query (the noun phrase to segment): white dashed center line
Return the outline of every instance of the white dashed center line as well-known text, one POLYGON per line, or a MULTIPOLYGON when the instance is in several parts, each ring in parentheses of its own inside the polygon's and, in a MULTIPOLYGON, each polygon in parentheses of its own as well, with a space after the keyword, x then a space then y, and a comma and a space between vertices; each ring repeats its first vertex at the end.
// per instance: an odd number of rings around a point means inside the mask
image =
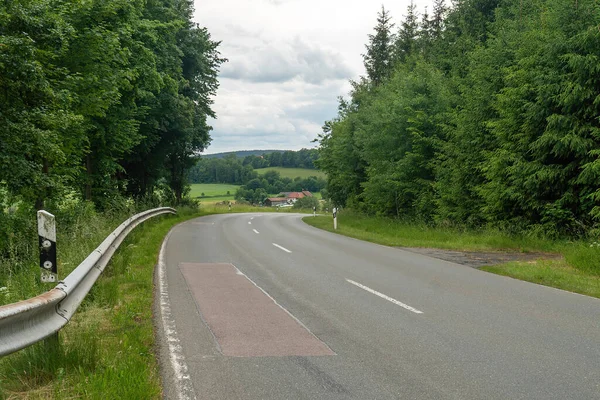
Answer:
POLYGON ((259 230, 258 232, 256 229, 253 229, 254 233, 259 234, 259 230))
POLYGON ((376 291, 368 287, 354 281, 347 279, 346 280, 350 283, 368 292, 378 296, 393 303, 406 309, 414 313, 418 314, 422 314, 423 312, 418 310, 399 301, 386 295, 376 291))
POLYGON ((288 253, 292 253, 291 251, 275 243, 272 243, 274 246, 288 253))

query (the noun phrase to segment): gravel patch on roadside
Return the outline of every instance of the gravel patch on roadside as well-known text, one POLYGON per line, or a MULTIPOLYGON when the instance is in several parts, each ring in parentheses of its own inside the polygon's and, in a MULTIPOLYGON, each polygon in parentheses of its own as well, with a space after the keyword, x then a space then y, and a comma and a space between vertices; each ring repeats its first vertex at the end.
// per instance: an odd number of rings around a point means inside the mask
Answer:
POLYGON ((507 252, 481 252, 459 251, 448 250, 429 248, 411 248, 403 247, 400 249, 412 252, 468 266, 473 268, 477 268, 501 264, 513 261, 533 261, 541 259, 560 259, 562 256, 558 254, 548 253, 529 253, 507 252))

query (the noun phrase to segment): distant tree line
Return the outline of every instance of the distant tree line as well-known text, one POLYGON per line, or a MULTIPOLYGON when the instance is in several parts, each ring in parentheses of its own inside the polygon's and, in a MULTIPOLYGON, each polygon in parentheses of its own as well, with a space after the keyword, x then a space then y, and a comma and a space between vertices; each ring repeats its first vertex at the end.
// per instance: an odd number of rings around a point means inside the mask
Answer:
POLYGON ((431 11, 419 16, 412 2, 398 27, 394 26, 389 12, 382 8, 363 55, 367 76, 353 83, 350 98, 340 100, 338 117, 325 123, 320 142, 318 167, 327 173, 329 194, 336 204, 353 207, 371 213, 420 220, 433 223, 475 226, 490 225, 517 231, 536 231, 551 235, 581 235, 598 227, 600 207, 600 4, 594 0, 543 0, 532 2, 517 0, 460 0, 447 7, 443 0, 435 0, 431 11))
POLYGON ((273 152, 257 156, 253 155, 245 157, 243 161, 244 166, 250 164, 256 169, 270 167, 300 168, 311 169, 316 169, 314 162, 318 159, 318 153, 317 149, 302 149, 298 151, 273 152))
POLYGON ((318 157, 318 151, 315 149, 302 149, 297 151, 274 152, 258 156, 254 155, 250 155, 242 158, 234 156, 235 154, 228 155, 222 158, 213 158, 199 157, 194 167, 189 170, 188 177, 189 181, 193 183, 213 183, 236 184, 241 185, 259 176, 253 171, 256 169, 272 167, 303 168, 308 169, 315 169, 314 163, 318 157))
POLYGON ((193 0, 114 0, 92 1, 58 0, 19 0, 0 2, 0 203, 30 205, 41 208, 46 201, 74 195, 101 205, 114 196, 142 196, 152 194, 160 184, 179 201, 185 193, 187 171, 194 163, 196 154, 207 146, 210 140, 207 118, 214 116, 211 106, 218 84, 217 72, 224 59, 219 57, 218 45, 206 30, 193 23, 193 0))

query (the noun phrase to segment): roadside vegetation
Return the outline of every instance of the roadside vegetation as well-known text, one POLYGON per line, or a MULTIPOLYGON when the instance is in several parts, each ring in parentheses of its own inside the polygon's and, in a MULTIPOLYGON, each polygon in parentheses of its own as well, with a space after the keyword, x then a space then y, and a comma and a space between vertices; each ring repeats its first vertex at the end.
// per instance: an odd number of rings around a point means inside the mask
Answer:
MULTIPOLYGON (((153 273, 161 243, 169 229, 178 222, 200 215, 197 209, 179 208, 177 216, 163 216, 145 222, 128 236, 67 326, 59 332, 59 342, 46 341, 0 359, 0 398, 52 399, 75 398, 101 399, 106 398, 160 398, 161 390, 157 364, 154 352, 154 336, 152 316, 153 286, 153 273)), ((126 217, 125 213, 114 214, 109 218, 89 212, 66 230, 62 219, 58 220, 58 249, 60 257, 60 276, 64 276, 80 262, 126 217), (81 235, 88 231, 91 235, 81 235)), ((30 267, 12 278, 9 289, 5 294, 4 303, 20 300, 36 295, 53 287, 28 284, 38 281, 39 269, 33 259, 30 267)))
POLYGON ((433 0, 432 14, 419 15, 413 2, 395 26, 388 10, 382 8, 363 57, 367 74, 354 84, 349 98, 340 100, 338 115, 325 124, 320 140, 318 167, 328 175, 328 194, 336 205, 378 215, 417 221, 438 226, 492 227, 507 232, 539 235, 551 238, 572 238, 597 237, 600 232, 600 175, 598 107, 600 76, 597 71, 600 43, 600 5, 596 0, 523 2, 519 0, 493 1, 472 0, 448 3, 443 0, 433 0))
POLYGON ((351 237, 393 247, 419 247, 466 251, 507 252, 518 252, 522 253, 535 252, 548 253, 550 259, 546 259, 543 255, 537 260, 522 262, 512 262, 490 267, 484 267, 480 269, 490 272, 582 294, 600 298, 600 244, 583 240, 574 241, 565 239, 550 239, 530 234, 511 234, 494 228, 482 229, 442 227, 383 217, 372 217, 350 211, 343 211, 338 214, 338 230, 333 230, 332 215, 304 218, 304 222, 321 229, 351 237))
POLYGON ((217 72, 225 60, 219 57, 218 43, 212 40, 208 31, 193 22, 193 1, 136 2, 117 0, 86 2, 71 0, 35 0, 0 3, 0 189, 8 198, 9 207, 18 200, 42 209, 44 201, 74 194, 103 207, 116 194, 131 197, 149 196, 157 189, 170 190, 178 202, 185 196, 187 171, 194 164, 195 154, 203 150, 211 140, 208 118, 215 116, 210 105, 218 87, 217 72))

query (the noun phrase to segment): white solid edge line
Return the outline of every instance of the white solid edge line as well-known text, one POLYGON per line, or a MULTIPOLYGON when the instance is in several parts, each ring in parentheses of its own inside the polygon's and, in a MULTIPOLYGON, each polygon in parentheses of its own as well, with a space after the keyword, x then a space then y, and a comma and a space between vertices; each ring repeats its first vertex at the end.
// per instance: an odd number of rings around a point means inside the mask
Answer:
POLYGON ((274 246, 288 253, 292 253, 293 252, 275 243, 272 243, 274 246))
POLYGON ((158 264, 158 272, 159 278, 158 282, 160 298, 160 310, 162 325, 169 352, 169 359, 173 372, 174 389, 179 400, 197 400, 191 379, 177 332, 171 310, 166 273, 165 251, 167 243, 171 235, 169 231, 161 246, 158 264))
POLYGON ((422 314, 423 312, 405 304, 401 302, 382 293, 376 291, 370 288, 352 280, 346 279, 346 281, 368 292, 378 296, 393 303, 406 309, 414 313, 418 314, 422 314))
POLYGON ((258 232, 256 229, 253 229, 254 233, 259 234, 259 230, 258 232))

